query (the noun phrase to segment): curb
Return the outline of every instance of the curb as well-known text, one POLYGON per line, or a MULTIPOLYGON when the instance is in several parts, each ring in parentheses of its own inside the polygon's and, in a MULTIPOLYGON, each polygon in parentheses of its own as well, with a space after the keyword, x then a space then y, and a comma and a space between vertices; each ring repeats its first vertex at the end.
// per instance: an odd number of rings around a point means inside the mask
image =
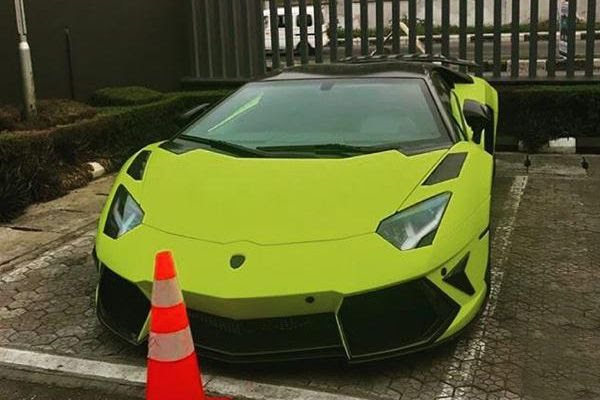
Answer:
MULTIPOLYGON (((139 396, 143 393, 146 377, 146 367, 98 361, 31 351, 0 347, 0 376, 4 374, 1 367, 8 368, 11 372, 20 371, 17 375, 19 380, 39 382, 41 378, 45 384, 54 384, 60 386, 87 388, 105 388, 111 391, 134 393, 139 396)), ((296 399, 311 400, 362 400, 361 398, 331 393, 250 381, 214 375, 205 375, 203 377, 205 390, 214 395, 230 397, 239 400, 292 400, 296 399)))

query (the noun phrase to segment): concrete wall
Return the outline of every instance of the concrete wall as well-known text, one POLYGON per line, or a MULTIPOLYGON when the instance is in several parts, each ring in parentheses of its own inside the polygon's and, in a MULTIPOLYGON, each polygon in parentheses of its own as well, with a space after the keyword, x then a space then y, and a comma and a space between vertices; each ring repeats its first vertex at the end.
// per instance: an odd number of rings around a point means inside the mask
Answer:
MULTIPOLYGON (((76 97, 85 100, 90 93, 101 87, 125 85, 142 85, 161 90, 177 90, 181 78, 189 74, 191 68, 189 34, 189 2, 183 0, 26 0, 25 5, 37 92, 39 98, 70 97, 66 45, 64 29, 68 27, 71 32, 73 69, 76 97)), ((18 102, 20 98, 20 86, 14 5, 12 0, 0 1, 0 102, 18 102)))

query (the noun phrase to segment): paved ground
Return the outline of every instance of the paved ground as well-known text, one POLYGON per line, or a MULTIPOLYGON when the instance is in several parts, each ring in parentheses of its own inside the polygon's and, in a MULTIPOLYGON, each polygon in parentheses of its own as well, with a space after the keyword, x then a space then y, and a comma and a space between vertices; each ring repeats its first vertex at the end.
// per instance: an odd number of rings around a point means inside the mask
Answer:
MULTIPOLYGON (((373 399, 600 399, 600 274, 600 199, 600 157, 587 157, 592 166, 587 174, 579 165, 580 156, 533 156, 529 174, 522 165, 523 155, 503 154, 499 158, 493 210, 493 289, 489 304, 481 319, 462 339, 431 351, 362 366, 349 366, 336 362, 300 363, 234 367, 202 359, 205 372, 249 380, 286 385, 373 399)), ((144 363, 145 349, 137 349, 117 339, 100 326, 94 315, 93 298, 96 273, 89 256, 92 244, 94 223, 86 219, 77 221, 66 215, 60 225, 64 236, 47 238, 25 255, 14 255, 0 265, 0 326, 0 346, 33 350, 140 365, 144 363)), ((88 204, 87 217, 98 212, 91 203, 100 203, 110 184, 110 177, 95 182, 86 189, 44 207, 60 211, 63 203, 88 204)), ((0 242, 0 255, 15 242, 33 232, 13 231, 10 240, 0 242)), ((26 216, 14 222, 21 227, 39 220, 26 216)), ((49 211, 45 218, 53 218, 54 213, 49 211)))
POLYGON ((0 399, 13 400, 80 400, 84 399, 89 400, 132 400, 137 398, 118 395, 113 393, 100 393, 95 390, 76 388, 65 388, 36 383, 29 383, 25 384, 17 380, 0 379, 0 399))

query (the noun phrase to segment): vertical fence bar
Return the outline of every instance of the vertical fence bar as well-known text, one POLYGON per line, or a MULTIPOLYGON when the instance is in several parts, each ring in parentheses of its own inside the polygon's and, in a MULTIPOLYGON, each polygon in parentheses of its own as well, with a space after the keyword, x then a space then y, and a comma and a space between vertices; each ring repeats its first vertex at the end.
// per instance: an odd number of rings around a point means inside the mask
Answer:
POLYGON ((475 61, 479 66, 476 71, 477 76, 481 76, 483 73, 483 30, 484 20, 483 22, 484 14, 484 0, 475 0, 475 61))
POLYGON ((568 5, 569 5, 568 12, 568 28, 567 51, 567 63, 566 74, 568 78, 574 77, 575 64, 576 42, 576 24, 577 0, 569 0, 568 5))
MULTIPOLYGON (((209 5, 208 0, 203 0, 202 3, 203 4, 202 11, 198 14, 204 16, 204 22, 203 20, 205 30, 204 34, 205 36, 207 45, 205 57, 205 61, 208 66, 208 72, 209 78, 215 77, 212 46, 213 42, 212 34, 210 26, 210 22, 211 22, 209 13, 210 9, 209 5)), ((247 44, 249 52, 251 49, 251 44, 249 40, 247 44)), ((246 28, 249 29, 250 23, 248 19, 246 28)), ((250 74, 252 74, 254 70, 250 70, 250 74)))
POLYGON ((270 0, 269 5, 270 24, 271 40, 272 62, 272 69, 278 69, 280 65, 279 42, 279 20, 278 15, 277 4, 276 0, 270 0))
POLYGON ((433 53, 433 0, 426 0, 425 3, 425 49, 426 53, 431 54, 433 53))
MULTIPOLYGON (((221 3, 217 2, 212 2, 211 22, 212 22, 214 46, 213 48, 216 54, 213 62, 215 63, 215 72, 218 78, 222 79, 227 77, 227 73, 225 69, 225 48, 223 42, 223 17, 221 13, 221 3)), ((250 18, 256 21, 256 16, 254 13, 254 9, 251 5, 250 12, 250 18)), ((256 45, 255 41, 252 45, 256 45)))
POLYGON ((284 14, 285 36, 285 41, 286 45, 285 49, 286 55, 286 62, 287 66, 294 66, 294 51, 293 28, 293 24, 292 7, 291 0, 284 0, 284 14))
POLYGON ((417 25, 416 16, 417 16, 416 9, 416 0, 408 0, 409 4, 408 5, 408 20, 409 36, 408 41, 409 53, 413 54, 417 52, 416 48, 417 34, 416 30, 417 25))
POLYGON ((350 58, 353 54, 353 0, 344 0, 344 15, 345 23, 344 21, 345 39, 345 56, 350 58))
POLYGON ((299 12, 298 19, 300 30, 300 42, 299 44, 300 48, 301 64, 308 64, 308 40, 307 7, 306 0, 298 0, 299 12))
POLYGON ((194 63, 193 62, 194 75, 196 78, 200 78, 200 71, 199 50, 198 27, 198 19, 196 5, 196 0, 190 0, 191 5, 192 27, 192 31, 194 63))
POLYGON ((549 17, 548 40, 548 51, 546 68, 548 77, 555 77, 556 65, 556 45, 557 23, 557 0, 549 0, 549 17))
POLYGON ((329 0, 329 22, 330 58, 330 62, 337 62, 337 47, 338 35, 337 37, 338 29, 337 6, 337 0, 329 0))
POLYGON ((511 29, 511 77, 519 77, 519 45, 520 13, 520 0, 512 0, 512 6, 511 29))
MULTIPOLYGON (((467 59, 467 0, 460 0, 459 9, 459 58, 463 59, 467 59)), ((461 70, 465 71, 466 67, 461 67, 461 70)))
MULTIPOLYGON (((246 78, 252 78, 255 76, 255 64, 253 61, 254 50, 252 44, 252 38, 250 34, 251 26, 251 11, 249 2, 240 2, 240 15, 242 18, 243 29, 244 35, 242 39, 245 45, 243 51, 246 56, 246 78)), ((200 12, 200 15, 205 15, 209 22, 208 9, 208 4, 207 0, 204 0, 206 8, 200 12)), ((207 45, 210 45, 210 37, 206 37, 206 41, 207 45)), ((211 69, 210 73, 210 77, 213 77, 213 73, 211 69)), ((209 63, 209 68, 213 68, 212 67, 209 63)))
POLYGON ((493 77, 500 77, 502 64, 501 59, 501 41, 502 9, 502 0, 494 0, 494 10, 493 23, 494 27, 493 46, 493 77))
POLYGON ((441 51, 442 55, 446 56, 450 56, 449 45, 449 41, 450 33, 449 35, 450 21, 450 0, 442 0, 441 9, 441 24, 442 28, 441 45, 441 51))
POLYGON ((392 0, 392 51, 395 55, 400 53, 400 0, 392 0))
POLYGON ((323 21, 322 4, 321 0, 313 0, 314 12, 315 36, 315 63, 323 63, 323 29, 322 31, 323 21))
MULTIPOLYGON (((264 31, 264 4, 262 0, 258 1, 255 1, 254 13, 256 20, 256 24, 254 32, 255 50, 257 53, 257 58, 258 76, 264 76, 266 73, 266 59, 265 54, 264 31)), ((225 20, 221 20, 221 24, 225 24, 225 20)))
POLYGON ((376 48, 378 54, 384 54, 384 11, 383 6, 384 8, 383 0, 376 0, 376 48))
POLYGON ((238 39, 239 37, 238 33, 239 27, 239 4, 232 0, 229 4, 230 14, 232 23, 229 27, 230 32, 231 48, 232 51, 229 53, 233 56, 233 60, 235 65, 235 78, 241 78, 240 58, 239 51, 236 50, 240 48, 238 39))
POLYGON ((361 42, 361 53, 364 57, 369 54, 369 37, 368 14, 368 0, 360 0, 360 8, 361 42))
POLYGON ((236 72, 239 78, 250 78, 252 77, 250 72, 251 68, 250 56, 248 52, 250 50, 244 44, 248 35, 246 28, 247 24, 247 18, 246 7, 240 2, 232 1, 234 18, 232 22, 234 26, 234 34, 236 37, 237 48, 234 49, 238 65, 236 72))
MULTIPOLYGON (((219 50, 220 58, 220 64, 221 74, 222 78, 228 78, 226 50, 227 52, 227 40, 224 29, 227 18, 224 14, 224 8, 223 10, 224 2, 220 0, 216 5, 217 18, 218 24, 218 33, 220 52, 219 50)), ((263 17, 261 8, 260 22, 258 26, 264 29, 263 17)), ((264 44, 264 32, 262 40, 264 44)), ((262 54, 262 55, 264 59, 264 54, 262 54)), ((257 16, 253 14, 255 17, 257 16)))
POLYGON ((538 44, 538 23, 539 5, 538 0, 530 0, 530 19, 529 42, 529 77, 534 79, 537 75, 538 44))
POLYGON ((594 73, 595 38, 596 12, 596 0, 588 0, 587 16, 586 43, 586 51, 585 55, 586 59, 585 68, 585 77, 592 77, 594 73))

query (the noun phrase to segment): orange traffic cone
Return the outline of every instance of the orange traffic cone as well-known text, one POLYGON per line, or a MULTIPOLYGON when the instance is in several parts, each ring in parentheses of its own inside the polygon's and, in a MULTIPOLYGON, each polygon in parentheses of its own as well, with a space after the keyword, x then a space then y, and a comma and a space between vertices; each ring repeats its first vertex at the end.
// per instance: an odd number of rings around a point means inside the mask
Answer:
POLYGON ((198 364, 190 329, 186 309, 176 277, 174 262, 170 252, 166 251, 157 254, 155 260, 155 272, 152 296, 152 304, 150 320, 150 329, 147 370, 146 400, 198 400, 211 399, 204 394, 200 369, 198 364))

